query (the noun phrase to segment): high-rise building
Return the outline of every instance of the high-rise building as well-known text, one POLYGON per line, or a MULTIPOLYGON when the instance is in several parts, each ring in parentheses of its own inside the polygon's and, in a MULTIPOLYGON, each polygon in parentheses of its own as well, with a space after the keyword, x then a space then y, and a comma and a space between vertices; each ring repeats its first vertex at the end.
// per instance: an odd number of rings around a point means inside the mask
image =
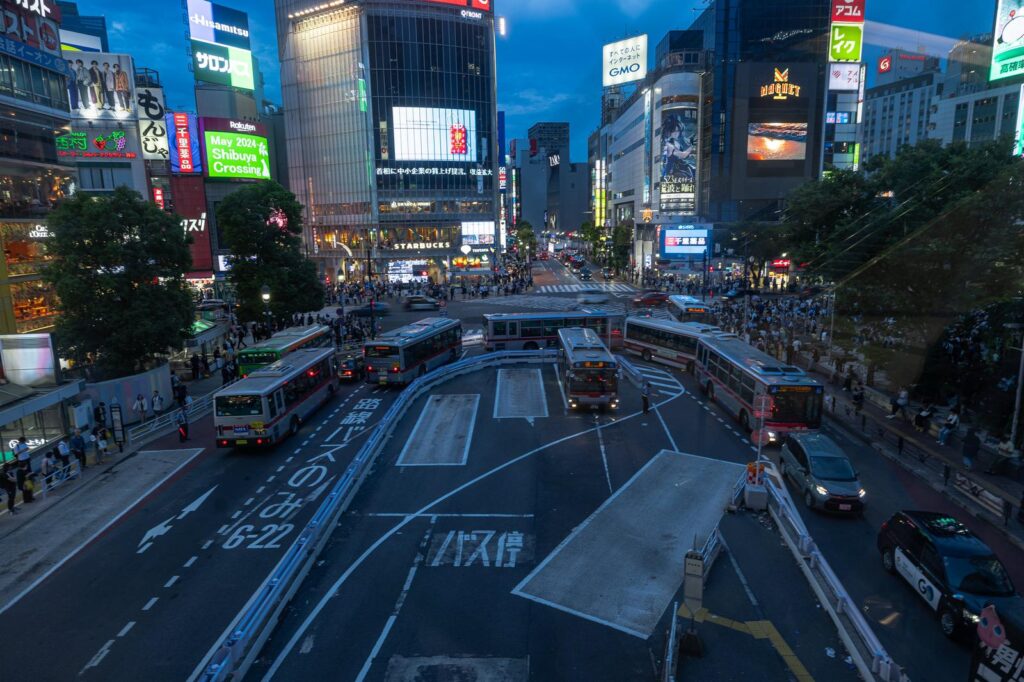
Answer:
POLYGON ((62 15, 60 36, 63 49, 98 52, 110 52, 106 20, 105 16, 89 16, 80 14, 77 2, 58 0, 57 5, 62 15))
POLYGON ((366 0, 360 3, 314 5, 303 0, 275 0, 292 189, 306 208, 306 243, 321 272, 330 282, 359 281, 368 276, 402 279, 427 275, 435 279, 490 274, 496 255, 499 169, 495 73, 494 20, 489 3, 478 0, 366 0))
POLYGON ((528 130, 528 137, 532 148, 541 148, 552 152, 564 150, 568 150, 570 143, 570 127, 568 122, 540 122, 531 126, 528 130))
POLYGON ((901 147, 908 145, 912 146, 931 136, 930 131, 933 103, 942 91, 941 75, 936 71, 926 71, 906 78, 877 85, 866 90, 864 106, 863 139, 863 161, 878 155, 894 157, 901 147))
POLYGON ((938 58, 922 53, 892 49, 885 52, 875 63, 874 86, 885 86, 931 72, 938 72, 940 67, 938 58))
POLYGON ((825 96, 831 0, 712 0, 690 27, 704 33, 704 48, 713 51, 712 104, 708 168, 709 198, 707 219, 730 222, 749 219, 778 220, 786 195, 801 184, 820 175, 825 131, 825 96))

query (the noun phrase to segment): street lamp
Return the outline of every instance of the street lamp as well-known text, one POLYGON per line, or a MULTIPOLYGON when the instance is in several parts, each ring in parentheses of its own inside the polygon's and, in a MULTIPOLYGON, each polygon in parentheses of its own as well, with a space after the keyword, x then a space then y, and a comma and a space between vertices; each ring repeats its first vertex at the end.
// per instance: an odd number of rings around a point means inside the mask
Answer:
POLYGON ((264 314, 266 318, 266 322, 268 333, 272 330, 270 328, 271 324, 271 315, 269 307, 271 296, 271 291, 269 285, 263 285, 261 288, 261 296, 264 306, 264 314))

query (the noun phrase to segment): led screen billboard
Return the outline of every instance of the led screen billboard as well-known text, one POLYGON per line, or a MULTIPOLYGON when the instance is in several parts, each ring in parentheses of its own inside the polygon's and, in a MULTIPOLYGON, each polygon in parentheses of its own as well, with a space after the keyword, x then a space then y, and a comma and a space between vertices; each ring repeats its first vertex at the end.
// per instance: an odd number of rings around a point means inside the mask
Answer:
POLYGON ((392 123, 394 132, 393 159, 397 161, 418 161, 477 162, 477 139, 476 112, 469 110, 417 107, 394 107, 392 111, 392 123))
POLYGON ((797 161, 806 159, 808 127, 807 123, 786 123, 764 122, 762 123, 748 123, 747 157, 749 161, 761 162, 782 161, 797 161))
POLYGON ((1024 72, 1024 0, 999 0, 997 5, 994 32, 992 55, 989 80, 994 81, 1019 75, 1024 72))
POLYGON ((699 229, 695 226, 684 227, 662 227, 660 231, 661 237, 661 258, 670 260, 704 255, 707 251, 709 239, 709 229, 699 229))
POLYGON ((698 136, 699 129, 697 104, 693 103, 683 106, 675 105, 663 107, 661 117, 659 199, 660 213, 681 213, 692 214, 695 210, 695 191, 697 174, 698 136))
POLYGON ((166 118, 166 127, 173 133, 168 136, 169 155, 172 173, 190 174, 195 173, 202 173, 202 167, 197 120, 196 115, 184 113, 167 113, 166 118))
POLYGON ((252 91, 255 86, 248 20, 246 13, 204 0, 187 0, 187 7, 195 80, 252 91))
POLYGON ((478 222, 462 222, 461 227, 462 239, 462 243, 472 246, 493 246, 495 243, 495 225, 493 221, 482 221, 478 222))
POLYGON ((207 176, 211 178, 266 180, 271 179, 269 147, 264 126, 247 121, 213 118, 202 118, 201 127, 207 176))

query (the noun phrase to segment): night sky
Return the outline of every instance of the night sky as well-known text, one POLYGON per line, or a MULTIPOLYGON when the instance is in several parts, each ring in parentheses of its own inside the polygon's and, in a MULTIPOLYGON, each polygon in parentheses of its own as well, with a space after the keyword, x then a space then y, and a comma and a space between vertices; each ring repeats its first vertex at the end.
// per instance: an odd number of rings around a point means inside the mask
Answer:
MULTIPOLYGON (((507 112, 507 138, 525 137, 527 127, 537 121, 570 121, 573 161, 586 161, 586 138, 598 122, 601 85, 601 45, 631 35, 648 32, 651 51, 668 30, 687 28, 704 2, 690 0, 495 0, 497 13, 508 18, 509 36, 498 39, 498 107, 507 112)), ((182 5, 174 0, 128 3, 124 0, 79 0, 80 14, 106 14, 112 51, 133 53, 137 65, 159 70, 166 89, 170 107, 195 110, 182 5)), ((940 57, 954 38, 991 31, 996 0, 913 0, 906 2, 867 0, 869 74, 882 46, 912 50, 924 46, 940 57)), ((272 0, 221 0, 223 4, 249 12, 252 43, 267 83, 267 99, 280 103, 280 89, 272 0)))

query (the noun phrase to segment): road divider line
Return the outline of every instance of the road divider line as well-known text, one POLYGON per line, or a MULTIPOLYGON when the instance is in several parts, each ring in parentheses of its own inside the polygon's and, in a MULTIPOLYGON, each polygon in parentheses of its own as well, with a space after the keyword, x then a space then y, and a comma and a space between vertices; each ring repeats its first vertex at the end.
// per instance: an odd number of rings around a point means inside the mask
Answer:
POLYGON ((142 609, 142 611, 148 611, 156 604, 159 599, 158 597, 152 597, 142 609))
POLYGON ((212 540, 208 540, 203 544, 202 549, 206 551, 209 547, 213 545, 214 541, 212 540))
POLYGON ((106 642, 92 659, 87 663, 79 673, 80 677, 83 673, 90 668, 97 667, 109 652, 115 640, 111 639, 106 642))
POLYGON ((180 576, 174 575, 176 576, 172 576, 164 585, 164 588, 169 588, 175 584, 178 580, 180 576))
POLYGON ((610 479, 610 475, 605 447, 602 432, 599 428, 597 432, 600 452, 607 484, 609 490, 609 494, 613 494, 614 490, 610 479))
POLYGON ((116 637, 121 638, 128 634, 129 631, 133 628, 136 623, 135 621, 129 621, 122 629, 116 637))
POLYGON ((198 557, 197 556, 193 556, 182 566, 185 568, 189 568, 197 561, 198 557))

